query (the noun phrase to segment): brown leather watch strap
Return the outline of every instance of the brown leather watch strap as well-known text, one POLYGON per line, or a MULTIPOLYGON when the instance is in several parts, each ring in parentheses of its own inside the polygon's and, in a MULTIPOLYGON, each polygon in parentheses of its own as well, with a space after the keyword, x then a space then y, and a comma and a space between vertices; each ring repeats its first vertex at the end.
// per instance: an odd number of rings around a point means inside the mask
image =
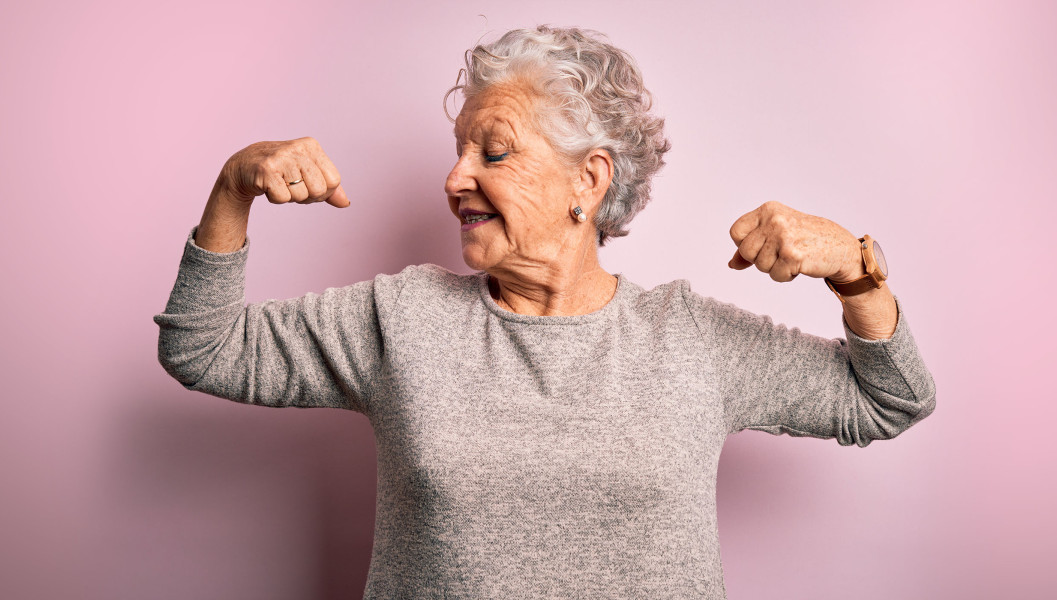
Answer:
POLYGON ((877 280, 871 274, 867 274, 862 277, 854 281, 843 283, 837 283, 827 278, 826 282, 834 292, 842 296, 855 296, 880 287, 881 282, 877 280))

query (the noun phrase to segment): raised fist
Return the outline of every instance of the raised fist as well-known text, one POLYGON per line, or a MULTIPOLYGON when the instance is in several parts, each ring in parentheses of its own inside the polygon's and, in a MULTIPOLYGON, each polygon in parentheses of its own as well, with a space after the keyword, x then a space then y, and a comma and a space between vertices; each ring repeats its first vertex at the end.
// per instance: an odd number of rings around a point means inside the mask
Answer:
POLYGON ((340 183, 340 174, 316 140, 310 137, 287 141, 254 143, 231 156, 222 169, 218 184, 224 187, 234 198, 248 203, 263 193, 271 203, 280 204, 291 202, 306 204, 324 201, 337 207, 347 207, 350 203, 340 183))

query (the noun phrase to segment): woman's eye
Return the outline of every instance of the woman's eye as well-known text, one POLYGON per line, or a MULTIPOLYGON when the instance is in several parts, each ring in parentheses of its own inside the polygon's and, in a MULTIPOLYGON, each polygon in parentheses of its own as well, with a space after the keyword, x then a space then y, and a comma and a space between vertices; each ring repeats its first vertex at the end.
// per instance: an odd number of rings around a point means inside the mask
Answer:
POLYGON ((486 154, 485 157, 488 162, 497 162, 502 160, 509 155, 507 151, 503 153, 498 155, 494 155, 486 154))

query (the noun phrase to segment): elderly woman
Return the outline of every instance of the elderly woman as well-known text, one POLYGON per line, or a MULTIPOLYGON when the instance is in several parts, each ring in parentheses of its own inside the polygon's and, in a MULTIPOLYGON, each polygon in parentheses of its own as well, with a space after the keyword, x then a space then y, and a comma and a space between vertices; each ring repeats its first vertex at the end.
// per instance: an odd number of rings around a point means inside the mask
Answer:
POLYGON ((866 236, 861 240, 833 222, 770 202, 742 216, 730 230, 737 248, 731 268, 754 266, 781 282, 802 275, 826 279, 840 300, 848 339, 822 340, 693 292, 684 280, 647 290, 599 265, 598 246, 620 235, 649 199, 650 182, 669 147, 638 70, 628 54, 579 29, 516 30, 467 53, 462 109, 454 123, 457 159, 443 187, 458 225, 465 262, 478 273, 461 276, 429 264, 295 299, 244 304, 247 218, 254 198, 263 194, 272 202, 349 204, 335 167, 313 139, 253 144, 232 156, 221 171, 200 223, 188 236, 174 289, 159 323, 159 358, 167 371, 188 389, 255 405, 348 408, 366 414, 376 434, 379 466, 375 537, 367 598, 441 597, 725 597, 716 518, 716 470, 725 437, 743 429, 834 439, 842 446, 892 438, 934 410, 934 385, 889 288, 880 248, 866 236))

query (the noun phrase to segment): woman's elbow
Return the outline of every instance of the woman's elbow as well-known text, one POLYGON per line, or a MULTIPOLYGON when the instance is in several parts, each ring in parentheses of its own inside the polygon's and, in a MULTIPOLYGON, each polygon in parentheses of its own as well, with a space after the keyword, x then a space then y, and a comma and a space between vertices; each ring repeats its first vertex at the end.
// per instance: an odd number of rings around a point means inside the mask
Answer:
POLYGON ((159 363, 167 373, 185 387, 193 387, 202 377, 208 367, 209 362, 207 356, 203 356, 203 352, 197 352, 181 346, 176 340, 163 334, 158 337, 158 359, 159 363))
POLYGON ((841 441, 842 445, 855 444, 863 448, 873 441, 893 439, 934 412, 936 404, 935 386, 930 377, 927 384, 918 388, 912 396, 899 398, 882 393, 872 396, 864 393, 859 406, 859 418, 851 421, 856 426, 845 431, 841 441))

